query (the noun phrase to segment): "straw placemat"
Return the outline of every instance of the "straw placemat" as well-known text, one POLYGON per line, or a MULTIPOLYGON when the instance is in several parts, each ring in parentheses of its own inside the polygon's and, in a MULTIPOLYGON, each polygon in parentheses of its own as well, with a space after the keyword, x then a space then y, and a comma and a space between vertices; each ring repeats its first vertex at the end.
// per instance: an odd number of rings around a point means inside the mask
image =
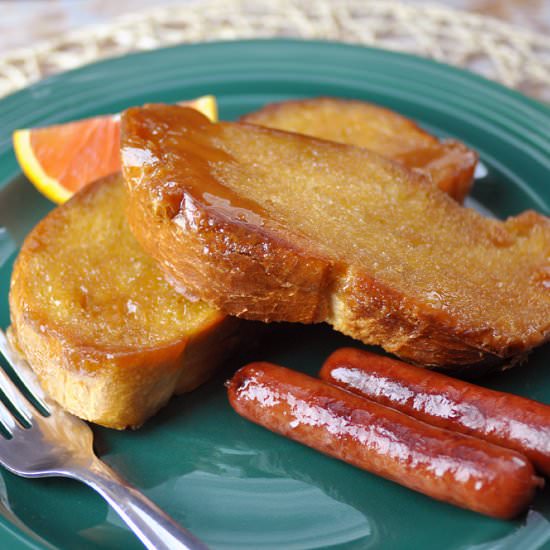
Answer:
POLYGON ((117 18, 106 25, 87 27, 34 46, 12 52, 0 59, 0 96, 13 92, 47 75, 66 70, 100 59, 139 50, 147 50, 174 44, 229 39, 278 36, 336 40, 409 52, 467 68, 539 99, 550 101, 550 41, 547 37, 486 17, 458 11, 435 5, 410 5, 399 2, 366 0, 206 0, 201 2, 171 5, 117 18))

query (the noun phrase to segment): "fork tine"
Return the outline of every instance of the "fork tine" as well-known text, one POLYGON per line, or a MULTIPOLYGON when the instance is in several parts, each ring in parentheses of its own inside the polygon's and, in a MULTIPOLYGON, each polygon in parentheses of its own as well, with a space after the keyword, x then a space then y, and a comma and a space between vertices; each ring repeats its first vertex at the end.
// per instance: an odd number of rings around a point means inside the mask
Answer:
POLYGON ((18 426, 18 424, 12 414, 2 401, 0 401, 0 423, 4 429, 8 434, 13 435, 13 433, 18 426))
POLYGON ((3 355, 12 368, 19 380, 29 391, 34 399, 43 410, 49 411, 50 407, 46 404, 45 395, 41 387, 37 381, 35 375, 31 370, 26 360, 22 358, 20 354, 14 351, 8 341, 4 332, 0 328, 0 354, 3 355))
POLYGON ((30 403, 26 400, 20 391, 3 369, 0 369, 0 389, 4 394, 7 400, 9 400, 15 410, 22 418, 25 421, 31 425, 32 413, 29 407, 30 403))

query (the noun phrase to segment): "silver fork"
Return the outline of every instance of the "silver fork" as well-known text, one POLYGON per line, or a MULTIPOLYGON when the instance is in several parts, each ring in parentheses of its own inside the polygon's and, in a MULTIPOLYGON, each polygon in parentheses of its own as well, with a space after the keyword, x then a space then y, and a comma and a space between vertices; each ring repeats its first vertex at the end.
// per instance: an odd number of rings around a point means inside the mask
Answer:
POLYGON ((206 546, 125 481, 93 453, 93 433, 86 423, 63 410, 45 395, 25 360, 10 346, 3 331, 0 330, 0 351, 37 402, 49 415, 45 416, 24 395, 4 370, 0 366, 0 389, 23 422, 18 419, 4 403, 0 400, 0 423, 11 438, 0 435, 0 464, 13 473, 25 477, 67 477, 81 481, 97 491, 115 510, 146 547, 152 550, 207 550, 206 546))

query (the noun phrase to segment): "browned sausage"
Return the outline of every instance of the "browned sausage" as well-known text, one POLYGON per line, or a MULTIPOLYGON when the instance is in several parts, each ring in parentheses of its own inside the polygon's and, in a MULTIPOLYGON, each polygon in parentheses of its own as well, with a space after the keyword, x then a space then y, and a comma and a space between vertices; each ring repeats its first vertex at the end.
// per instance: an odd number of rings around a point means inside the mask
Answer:
POLYGON ((351 348, 342 348, 333 353, 324 364, 320 373, 322 379, 384 405, 392 407, 433 425, 478 437, 499 445, 520 451, 528 457, 540 472, 550 476, 550 406, 522 397, 485 388, 390 358, 351 348))
POLYGON ((532 499, 536 488, 541 482, 528 459, 515 451, 496 446, 479 439, 434 427, 395 410, 354 395, 328 383, 288 369, 267 363, 253 363, 240 369, 228 383, 228 392, 230 403, 237 413, 254 422, 315 449, 437 499, 495 517, 509 519, 523 511, 532 499))

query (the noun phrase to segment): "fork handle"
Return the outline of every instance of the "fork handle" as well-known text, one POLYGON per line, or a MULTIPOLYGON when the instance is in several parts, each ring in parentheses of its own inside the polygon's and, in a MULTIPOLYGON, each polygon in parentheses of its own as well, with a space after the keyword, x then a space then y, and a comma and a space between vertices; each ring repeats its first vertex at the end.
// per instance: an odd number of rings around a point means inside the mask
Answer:
POLYGON ((113 508, 147 548, 151 550, 208 550, 208 547, 187 530, 183 528, 151 501, 122 478, 101 460, 95 459, 89 468, 78 471, 78 479, 84 482, 99 493, 113 508))

